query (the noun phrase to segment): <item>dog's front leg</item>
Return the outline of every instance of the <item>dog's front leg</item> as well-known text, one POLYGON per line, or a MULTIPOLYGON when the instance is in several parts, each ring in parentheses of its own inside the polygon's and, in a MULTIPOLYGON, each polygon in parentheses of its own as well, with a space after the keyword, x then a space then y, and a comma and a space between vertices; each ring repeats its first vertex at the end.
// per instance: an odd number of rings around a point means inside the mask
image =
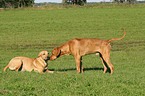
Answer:
POLYGON ((46 72, 50 73, 54 73, 54 71, 49 71, 47 68, 46 72))
POLYGON ((75 56, 76 65, 77 69, 77 73, 80 73, 81 61, 81 56, 75 56))
POLYGON ((80 63, 81 73, 83 73, 83 67, 82 62, 82 58, 81 56, 80 63))

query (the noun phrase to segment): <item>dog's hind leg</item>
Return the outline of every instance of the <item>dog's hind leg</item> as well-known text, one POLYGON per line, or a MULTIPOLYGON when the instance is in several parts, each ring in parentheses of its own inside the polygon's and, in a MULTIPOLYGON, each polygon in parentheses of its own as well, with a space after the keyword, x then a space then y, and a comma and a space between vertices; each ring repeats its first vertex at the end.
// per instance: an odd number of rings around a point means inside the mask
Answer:
POLYGON ((11 60, 9 64, 10 71, 11 70, 19 71, 19 70, 21 67, 23 63, 21 59, 19 58, 15 58, 11 60))
MULTIPOLYGON (((109 67, 111 71, 111 74, 113 74, 114 67, 111 63, 110 58, 110 56, 106 55, 104 56, 103 57, 104 61, 106 62, 109 67)), ((108 69, 104 70, 104 71, 108 71, 106 70, 108 69)))
POLYGON ((110 49, 111 49, 111 47, 107 47, 107 48, 105 48, 105 50, 102 52, 102 56, 103 58, 100 59, 102 60, 104 67, 104 72, 106 72, 107 71, 107 65, 108 65, 108 67, 110 68, 111 71, 111 74, 113 74, 113 71, 114 71, 114 66, 111 64, 111 61, 110 61, 110 49), (108 64, 105 66, 105 62, 108 64), (106 61, 104 62, 104 61, 106 61))
POLYGON ((100 55, 100 58, 103 64, 104 68, 104 72, 105 74, 108 68, 106 67, 108 66, 106 66, 104 61, 102 57, 100 55))
POLYGON ((104 73, 106 73, 107 69, 108 69, 106 63, 103 58, 101 53, 96 53, 96 55, 99 55, 101 60, 104 67, 104 73))

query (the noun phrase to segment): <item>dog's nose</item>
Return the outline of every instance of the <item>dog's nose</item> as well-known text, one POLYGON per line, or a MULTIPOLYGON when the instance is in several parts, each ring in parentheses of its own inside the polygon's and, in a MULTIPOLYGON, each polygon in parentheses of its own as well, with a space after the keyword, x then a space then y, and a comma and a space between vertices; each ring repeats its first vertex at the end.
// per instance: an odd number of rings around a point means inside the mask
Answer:
POLYGON ((47 60, 50 60, 50 58, 51 57, 47 56, 47 60))

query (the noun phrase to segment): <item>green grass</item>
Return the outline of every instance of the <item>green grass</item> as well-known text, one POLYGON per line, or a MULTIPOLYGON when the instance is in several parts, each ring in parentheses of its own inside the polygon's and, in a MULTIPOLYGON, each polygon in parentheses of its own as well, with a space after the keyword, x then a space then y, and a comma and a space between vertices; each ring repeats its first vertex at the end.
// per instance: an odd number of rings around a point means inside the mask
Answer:
POLYGON ((8 96, 12 96, 16 95, 21 96, 41 96, 39 95, 48 96, 94 96, 98 95, 102 96, 141 96, 145 95, 144 91, 145 89, 145 65, 144 67, 145 61, 145 20, 145 7, 129 7, 123 8, 114 7, 110 8, 86 8, 72 9, 34 10, 14 10, 0 11, 0 95, 8 96), (74 38, 97 38, 106 39, 117 38, 123 35, 122 27, 124 27, 126 31, 126 36, 122 40, 116 41, 111 42, 112 47, 111 52, 111 61, 115 68, 114 72, 112 75, 109 73, 103 74, 103 66, 99 57, 94 54, 84 56, 83 59, 84 74, 76 74, 76 68, 75 61, 73 56, 64 56, 53 61, 48 61, 49 66, 49 70, 60 71, 65 73, 56 73, 52 74, 46 73, 42 74, 34 72, 19 72, 11 71, 7 69, 5 73, 1 70, 9 63, 10 59, 16 56, 24 56, 32 58, 36 58, 39 52, 43 50, 46 50, 50 52, 50 56, 53 48, 61 45, 67 41, 74 38))

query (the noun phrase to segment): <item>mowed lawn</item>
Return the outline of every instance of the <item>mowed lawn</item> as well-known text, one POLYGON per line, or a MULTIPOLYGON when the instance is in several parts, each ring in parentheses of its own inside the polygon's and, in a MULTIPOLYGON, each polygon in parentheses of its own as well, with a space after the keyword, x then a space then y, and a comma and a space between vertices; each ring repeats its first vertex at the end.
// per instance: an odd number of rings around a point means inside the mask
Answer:
POLYGON ((0 95, 9 96, 30 96, 28 95, 35 96, 99 96, 144 96, 145 94, 145 8, 133 7, 126 8, 85 8, 73 9, 33 10, 12 10, 0 11, 0 95), (65 42, 74 38, 93 38, 108 39, 121 37, 123 33, 122 27, 126 30, 126 36, 121 40, 111 42, 112 49, 111 50, 111 61, 114 66, 114 71, 113 75, 108 72, 104 74, 103 71, 103 65, 99 57, 94 54, 83 56, 83 60, 84 74, 76 74, 76 64, 73 56, 64 56, 57 59, 53 61, 48 61, 48 69, 54 71, 54 74, 46 73, 42 74, 34 72, 19 72, 11 71, 8 69, 3 73, 3 68, 7 65, 12 58, 18 56, 24 56, 32 58, 36 58, 39 52, 43 50, 49 51, 50 55, 54 47, 62 45, 65 42), (64 73, 56 73, 57 70, 64 73))

